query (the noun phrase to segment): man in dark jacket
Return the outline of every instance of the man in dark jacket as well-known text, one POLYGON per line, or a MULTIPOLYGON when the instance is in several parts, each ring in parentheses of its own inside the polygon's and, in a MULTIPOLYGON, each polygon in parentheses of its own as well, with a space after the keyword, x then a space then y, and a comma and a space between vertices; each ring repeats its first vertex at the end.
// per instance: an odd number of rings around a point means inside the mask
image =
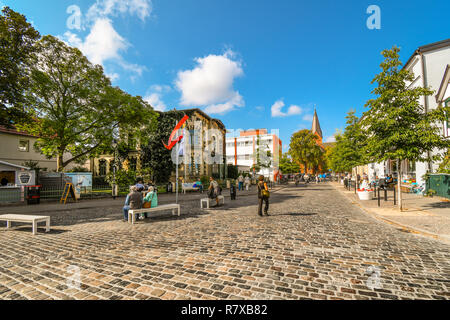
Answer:
POLYGON ((125 206, 123 207, 124 217, 124 222, 128 221, 128 212, 129 210, 140 209, 142 208, 142 204, 143 202, 141 193, 137 191, 137 187, 133 185, 130 189, 130 193, 128 194, 125 202, 125 206))

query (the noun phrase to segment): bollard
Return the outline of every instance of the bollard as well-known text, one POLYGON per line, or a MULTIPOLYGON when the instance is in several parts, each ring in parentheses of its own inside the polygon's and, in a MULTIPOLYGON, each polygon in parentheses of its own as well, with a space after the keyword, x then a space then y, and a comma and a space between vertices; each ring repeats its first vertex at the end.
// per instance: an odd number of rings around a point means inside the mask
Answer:
POLYGON ((393 193, 394 199, 394 207, 396 204, 396 190, 395 185, 393 189, 394 195, 393 193))
POLYGON ((387 201, 387 187, 385 187, 384 190, 384 201, 387 201))
POLYGON ((355 181, 354 192, 356 195, 357 187, 357 181, 355 181))
POLYGON ((380 207, 380 188, 378 188, 378 195, 377 200, 378 198, 378 207, 380 207))

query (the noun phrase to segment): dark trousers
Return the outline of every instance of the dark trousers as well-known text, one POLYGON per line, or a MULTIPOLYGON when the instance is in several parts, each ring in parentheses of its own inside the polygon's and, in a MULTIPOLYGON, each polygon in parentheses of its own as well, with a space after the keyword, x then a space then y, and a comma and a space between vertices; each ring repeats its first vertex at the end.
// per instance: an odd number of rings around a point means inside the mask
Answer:
POLYGON ((268 213, 269 205, 269 198, 265 197, 262 197, 258 199, 259 201, 258 210, 258 214, 261 215, 262 215, 262 210, 263 202, 265 202, 265 204, 264 213, 266 214, 268 213))

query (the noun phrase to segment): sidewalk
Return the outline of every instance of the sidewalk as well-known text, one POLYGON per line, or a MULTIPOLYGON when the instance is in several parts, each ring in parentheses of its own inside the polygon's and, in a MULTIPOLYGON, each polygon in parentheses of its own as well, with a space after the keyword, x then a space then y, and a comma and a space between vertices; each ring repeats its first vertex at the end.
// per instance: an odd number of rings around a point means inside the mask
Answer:
POLYGON ((336 182, 329 183, 350 199, 352 203, 357 205, 365 211, 378 219, 393 225, 399 227, 404 231, 419 234, 450 243, 450 201, 444 198, 436 197, 431 198, 413 194, 406 193, 402 193, 404 212, 398 211, 398 198, 395 207, 392 189, 388 191, 388 196, 387 201, 384 201, 384 194, 382 190, 380 197, 380 208, 377 200, 361 201, 353 190, 349 191, 342 185, 336 182))

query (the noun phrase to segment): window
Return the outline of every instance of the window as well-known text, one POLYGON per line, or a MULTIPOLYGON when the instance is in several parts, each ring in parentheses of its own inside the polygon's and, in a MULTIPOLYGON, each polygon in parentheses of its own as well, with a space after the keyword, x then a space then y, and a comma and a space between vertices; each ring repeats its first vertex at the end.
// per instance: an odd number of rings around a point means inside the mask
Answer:
POLYGON ((99 176, 106 176, 107 165, 107 161, 103 159, 102 158, 99 162, 99 176))
POLYGON ((19 148, 18 146, 19 151, 24 152, 29 152, 29 140, 21 140, 23 139, 19 140, 19 148))

